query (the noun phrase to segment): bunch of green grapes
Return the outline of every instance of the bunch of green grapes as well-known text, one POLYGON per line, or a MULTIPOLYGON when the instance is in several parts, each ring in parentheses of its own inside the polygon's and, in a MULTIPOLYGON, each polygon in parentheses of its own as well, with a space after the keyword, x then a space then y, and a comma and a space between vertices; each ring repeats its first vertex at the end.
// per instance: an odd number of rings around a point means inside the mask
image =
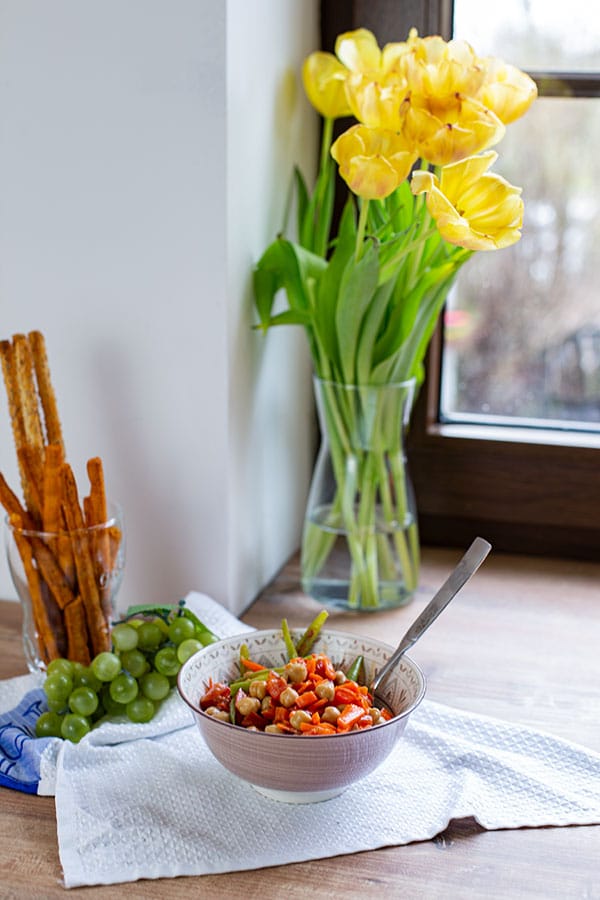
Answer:
POLYGON ((55 736, 78 743, 95 724, 107 718, 124 715, 133 723, 147 723, 153 718, 160 704, 171 692, 182 664, 192 655, 217 639, 194 615, 180 607, 175 612, 162 615, 131 617, 116 624, 111 631, 112 650, 99 653, 88 667, 64 658, 52 660, 48 665, 43 686, 47 699, 48 711, 41 714, 36 723, 36 735, 40 737, 55 736))

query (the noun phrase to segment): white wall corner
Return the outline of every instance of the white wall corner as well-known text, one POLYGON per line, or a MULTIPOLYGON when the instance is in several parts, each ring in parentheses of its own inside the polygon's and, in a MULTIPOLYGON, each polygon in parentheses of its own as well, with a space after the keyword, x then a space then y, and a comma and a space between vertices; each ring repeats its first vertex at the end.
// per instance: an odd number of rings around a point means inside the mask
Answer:
POLYGON ((300 76, 303 58, 319 45, 317 0, 229 0, 227 22, 227 122, 228 172, 227 187, 228 285, 230 382, 229 391, 230 454, 229 506, 231 549, 229 606, 236 612, 243 610, 299 546, 315 443, 310 359, 305 336, 299 329, 275 329, 266 335, 253 330, 252 268, 281 228, 294 165, 299 165, 309 181, 314 177, 318 139, 318 118, 304 97, 300 76))

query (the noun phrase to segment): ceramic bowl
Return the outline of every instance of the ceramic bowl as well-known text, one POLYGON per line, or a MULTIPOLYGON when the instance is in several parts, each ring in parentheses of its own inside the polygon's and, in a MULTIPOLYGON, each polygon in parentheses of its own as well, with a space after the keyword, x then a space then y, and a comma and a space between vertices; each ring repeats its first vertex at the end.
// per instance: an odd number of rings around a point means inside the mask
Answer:
MULTIPOLYGON (((287 658, 281 630, 275 629, 242 634, 208 646, 187 660, 181 668, 178 679, 178 692, 192 710, 201 735, 217 760, 232 773, 250 784, 259 792, 273 799, 293 803, 316 802, 334 797, 375 770, 388 756, 404 732, 410 715, 424 697, 426 687, 425 678, 419 667, 408 657, 404 657, 377 693, 395 716, 391 720, 369 728, 341 734, 314 736, 254 732, 214 718, 201 711, 200 700, 209 679, 228 683, 239 677, 239 655, 242 644, 248 645, 251 658, 269 668, 285 665, 287 658)), ((346 669, 359 654, 364 657, 366 684, 391 654, 394 648, 373 639, 331 630, 324 630, 312 649, 327 654, 337 668, 346 669)), ((303 631, 291 631, 296 642, 303 631)))

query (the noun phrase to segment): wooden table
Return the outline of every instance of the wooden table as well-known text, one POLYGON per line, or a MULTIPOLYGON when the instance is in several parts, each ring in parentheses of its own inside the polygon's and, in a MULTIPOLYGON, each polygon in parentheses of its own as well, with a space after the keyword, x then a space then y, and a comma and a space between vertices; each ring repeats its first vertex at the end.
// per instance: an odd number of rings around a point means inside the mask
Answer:
MULTIPOLYGON (((600 565, 494 554, 412 652, 428 676, 428 698, 453 706, 535 726, 600 751, 600 565)), ((393 897, 456 900, 460 898, 541 898, 600 898, 600 827, 551 828, 485 832, 472 820, 460 820, 432 841, 245 873, 139 882, 124 885, 71 890, 68 897, 105 898, 255 898, 393 897)), ((20 794, 0 787, 0 898, 53 898, 65 895, 58 856, 53 799, 20 794)), ((402 610, 368 615, 331 614, 332 626, 396 642, 452 567, 459 554, 447 549, 424 550, 421 585, 414 603, 402 610)), ((297 565, 292 561, 242 618, 256 627, 273 627, 285 615, 292 625, 305 625, 318 606, 300 592, 297 565)), ((19 636, 20 614, 18 605, 4 602, 0 603, 0 678, 26 672, 19 636)))

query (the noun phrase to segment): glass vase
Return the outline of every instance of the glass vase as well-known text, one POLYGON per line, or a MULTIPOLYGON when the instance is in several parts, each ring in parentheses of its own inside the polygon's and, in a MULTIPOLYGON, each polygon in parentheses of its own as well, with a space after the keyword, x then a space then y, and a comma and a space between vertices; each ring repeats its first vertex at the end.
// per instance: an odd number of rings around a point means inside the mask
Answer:
POLYGON ((122 514, 118 504, 108 503, 108 521, 81 530, 50 532, 18 528, 5 519, 5 545, 10 573, 22 607, 23 619, 23 647, 28 669, 33 673, 44 672, 49 662, 55 658, 63 656, 87 666, 95 655, 111 647, 110 628, 115 615, 115 599, 122 580, 125 558, 125 545, 122 514))
POLYGON ((324 606, 356 611, 376 611, 402 606, 412 599, 419 577, 419 541, 415 499, 405 457, 404 438, 414 396, 415 380, 378 386, 345 385, 314 378, 315 390, 322 439, 309 494, 302 538, 301 570, 303 590, 324 606))

